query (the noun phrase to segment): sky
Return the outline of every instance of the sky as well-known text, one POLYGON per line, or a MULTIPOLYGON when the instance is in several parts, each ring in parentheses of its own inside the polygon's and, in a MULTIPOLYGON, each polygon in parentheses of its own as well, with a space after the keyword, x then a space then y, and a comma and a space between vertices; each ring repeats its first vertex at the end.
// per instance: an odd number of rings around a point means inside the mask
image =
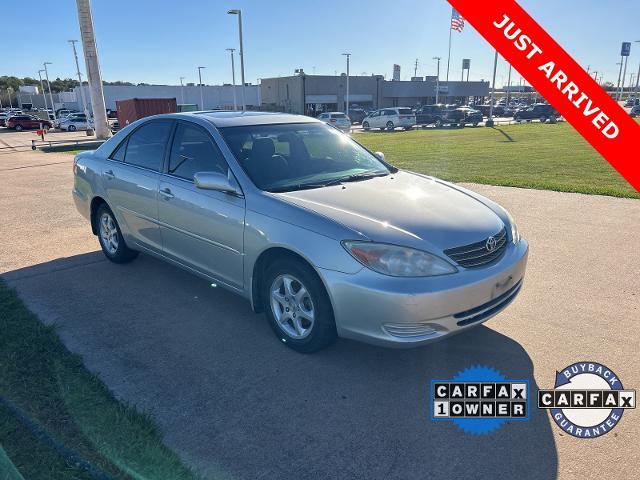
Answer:
MULTIPOLYGON (((436 63, 431 57, 442 56, 441 77, 445 76, 451 6, 444 0, 150 0, 92 0, 94 22, 103 80, 158 84, 179 84, 179 77, 186 77, 185 82, 197 82, 197 66, 204 66, 203 83, 212 84, 231 83, 231 69, 228 48, 238 48, 237 17, 225 13, 230 8, 242 8, 243 20, 246 82, 256 83, 261 78, 290 75, 299 67, 308 74, 338 74, 346 71, 344 52, 351 53, 351 74, 381 74, 391 78, 394 63, 401 65, 401 79, 409 79, 414 74, 414 62, 418 59, 417 76, 436 75, 436 63)), ((604 73, 604 80, 617 83, 620 42, 640 40, 640 2, 633 0, 521 0, 520 4, 584 67, 604 73)), ((0 51, 0 75, 30 76, 36 78, 43 61, 50 61, 49 77, 76 77, 72 51, 67 39, 80 39, 75 0, 39 3, 37 8, 28 9, 28 25, 23 21, 26 17, 15 8, 15 22, 3 25, 3 47, 0 51), (43 26, 30 39, 24 34, 34 26, 43 26), (13 38, 23 38, 18 42, 8 42, 13 38)), ((453 32, 450 79, 460 79, 462 58, 471 58, 470 80, 490 80, 494 51, 468 23, 462 33, 453 32)), ((637 72, 640 56, 640 42, 632 46, 628 74, 637 72)), ((506 83, 508 66, 501 58, 496 81, 498 85, 506 83)), ((236 77, 239 84, 239 63, 236 56, 236 77)), ((513 73, 512 82, 517 84, 520 75, 513 73)))

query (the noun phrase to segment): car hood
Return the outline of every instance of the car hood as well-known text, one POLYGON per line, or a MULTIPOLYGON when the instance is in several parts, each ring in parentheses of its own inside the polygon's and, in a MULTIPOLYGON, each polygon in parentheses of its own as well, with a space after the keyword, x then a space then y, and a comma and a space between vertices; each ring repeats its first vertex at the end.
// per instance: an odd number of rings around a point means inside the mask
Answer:
POLYGON ((328 187, 277 194, 282 200, 327 217, 361 234, 373 241, 403 245, 422 249, 435 247, 440 250, 476 242, 500 231, 504 225, 500 218, 486 205, 466 193, 431 178, 407 172, 400 171, 391 175, 328 187))

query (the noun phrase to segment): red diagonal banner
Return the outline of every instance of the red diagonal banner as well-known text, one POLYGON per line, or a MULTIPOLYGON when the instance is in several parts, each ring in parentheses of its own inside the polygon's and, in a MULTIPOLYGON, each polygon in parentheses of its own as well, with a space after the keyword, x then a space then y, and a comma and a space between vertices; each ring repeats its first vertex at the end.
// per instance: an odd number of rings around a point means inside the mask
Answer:
POLYGON ((566 53, 540 25, 513 0, 480 1, 476 0, 449 0, 450 4, 547 100, 636 190, 640 191, 640 160, 637 151, 640 138, 640 126, 566 53))

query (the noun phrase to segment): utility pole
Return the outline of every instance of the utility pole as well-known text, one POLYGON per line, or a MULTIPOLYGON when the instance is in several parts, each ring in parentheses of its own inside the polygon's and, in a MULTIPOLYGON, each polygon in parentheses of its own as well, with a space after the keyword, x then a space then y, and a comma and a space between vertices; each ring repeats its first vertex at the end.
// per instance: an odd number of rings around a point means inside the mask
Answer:
POLYGON ((55 110, 55 106, 53 100, 50 81, 48 76, 48 72, 47 65, 51 64, 51 62, 44 62, 43 65, 44 65, 45 75, 47 81, 50 100, 52 107, 52 113, 54 118, 54 122, 55 122, 57 118, 55 110))
POLYGON ((237 100, 236 91, 235 70, 234 55, 235 49, 233 48, 227 48, 226 50, 230 52, 231 62, 232 74, 233 96, 233 101, 234 111, 237 111, 237 100))
POLYGON ((349 107, 349 87, 350 65, 350 59, 351 53, 342 53, 343 56, 346 56, 347 63, 346 82, 346 98, 345 103, 346 107, 345 109, 345 113, 348 117, 349 107))
POLYGON ((439 81, 440 65, 441 57, 432 57, 434 58, 432 59, 437 61, 437 69, 436 88, 435 103, 438 104, 439 100, 439 81))
POLYGON ((233 15, 238 15, 239 37, 239 45, 240 49, 239 53, 241 66, 241 78, 242 86, 241 91, 242 99, 243 111, 246 111, 245 79, 244 58, 243 38, 242 21, 242 14, 240 9, 232 9, 226 13, 233 15))
POLYGON ((184 106, 185 102, 184 91, 184 86, 183 81, 185 78, 186 77, 182 76, 180 78, 179 76, 181 88, 181 102, 184 106))
POLYGON ((76 0, 83 50, 85 58, 86 69, 96 135, 97 139, 108 139, 111 135, 111 131, 108 124, 98 56, 91 9, 90 0, 76 0))
POLYGON ((484 126, 490 127, 494 126, 493 116, 494 98, 495 86, 497 66, 498 56, 498 52, 496 49, 494 59, 493 75, 492 82, 492 87, 490 93, 490 106, 488 118, 484 126))
POLYGON ((82 108, 85 114, 87 122, 89 118, 89 114, 85 97, 84 90, 82 82, 82 77, 79 65, 78 57, 75 43, 76 44, 79 40, 69 40, 69 43, 71 43, 73 50, 75 62, 77 70, 77 74, 79 82, 79 86, 82 105, 82 108))
POLYGON ((207 67, 203 66, 199 66, 197 67, 198 71, 199 80, 200 98, 200 110, 204 110, 203 95, 203 85, 202 83, 201 70, 207 67))

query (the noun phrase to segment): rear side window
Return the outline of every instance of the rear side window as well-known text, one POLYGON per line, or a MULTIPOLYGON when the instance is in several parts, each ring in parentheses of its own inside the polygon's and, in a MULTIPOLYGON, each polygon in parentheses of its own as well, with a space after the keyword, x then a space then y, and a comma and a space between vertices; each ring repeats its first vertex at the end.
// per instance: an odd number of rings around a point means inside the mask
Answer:
POLYGON ((179 123, 175 135, 171 151, 168 173, 175 176, 189 180, 193 180, 194 174, 198 172, 217 172, 227 175, 228 167, 221 153, 212 141, 210 137, 205 131, 198 127, 184 123, 179 123))
POLYGON ((161 171, 165 149, 168 138, 171 128, 171 122, 154 121, 146 124, 136 130, 131 134, 127 143, 126 151, 124 159, 125 163, 156 171, 161 171))
POLYGON ((336 119, 342 119, 346 118, 346 115, 342 113, 339 113, 335 114, 331 114, 331 118, 336 119))
POLYGON ((400 115, 412 115, 413 113, 411 109, 409 108, 399 108, 398 111, 400 115))

